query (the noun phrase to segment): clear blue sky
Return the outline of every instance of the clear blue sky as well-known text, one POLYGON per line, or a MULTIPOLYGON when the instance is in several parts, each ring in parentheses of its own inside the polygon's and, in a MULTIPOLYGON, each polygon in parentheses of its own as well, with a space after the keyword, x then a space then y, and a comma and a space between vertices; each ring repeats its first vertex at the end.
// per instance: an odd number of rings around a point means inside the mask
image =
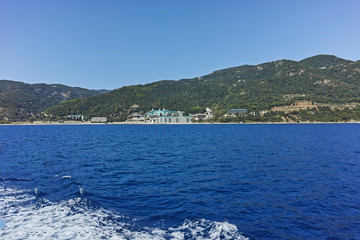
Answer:
POLYGON ((207 0, 78 0, 44 1, 30 0, 0 0, 0 79, 16 80, 31 83, 57 83, 94 89, 114 89, 125 85, 142 84, 160 80, 175 80, 201 76, 219 69, 247 64, 256 64, 281 59, 299 60, 318 54, 330 54, 347 59, 360 60, 360 1, 356 0, 222 0, 215 1, 207 0))

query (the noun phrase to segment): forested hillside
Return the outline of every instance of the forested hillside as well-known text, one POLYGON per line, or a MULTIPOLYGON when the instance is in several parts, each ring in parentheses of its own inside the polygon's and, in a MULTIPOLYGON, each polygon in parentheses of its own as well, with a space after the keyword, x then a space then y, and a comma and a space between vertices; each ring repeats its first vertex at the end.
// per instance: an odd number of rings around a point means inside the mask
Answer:
POLYGON ((46 84, 28 84, 16 81, 0 80, 0 121, 18 121, 27 120, 32 117, 36 117, 41 112, 48 108, 56 105, 64 101, 76 98, 89 97, 97 95, 106 92, 106 90, 90 90, 77 87, 73 87, 57 84, 48 85, 46 84))
POLYGON ((229 120, 280 121, 319 121, 324 120, 333 121, 359 119, 358 112, 360 100, 360 61, 355 62, 328 55, 318 55, 298 62, 290 60, 281 60, 255 65, 247 65, 220 70, 204 76, 191 79, 184 79, 177 81, 161 81, 148 84, 123 87, 102 95, 80 99, 76 99, 62 103, 58 106, 50 108, 47 112, 58 118, 70 114, 83 114, 88 118, 95 116, 106 116, 113 120, 124 120, 128 113, 135 111, 146 112, 153 108, 166 108, 174 110, 183 110, 187 112, 195 112, 208 107, 214 109, 220 121, 230 121, 222 117, 230 108, 246 108, 251 115, 229 120))

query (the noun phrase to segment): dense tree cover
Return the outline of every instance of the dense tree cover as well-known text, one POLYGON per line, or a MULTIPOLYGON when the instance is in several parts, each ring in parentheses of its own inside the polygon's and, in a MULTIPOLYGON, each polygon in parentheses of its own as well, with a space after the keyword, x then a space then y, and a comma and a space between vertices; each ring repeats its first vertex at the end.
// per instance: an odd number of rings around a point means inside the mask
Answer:
POLYGON ((76 87, 70 87, 58 84, 46 85, 48 84, 27 84, 20 82, 4 80, 0 80, 0 121, 4 121, 4 118, 13 121, 26 120, 30 117, 36 117, 41 112, 48 108, 56 105, 63 101, 69 100, 75 98, 88 97, 104 93, 104 90, 100 90, 100 92, 76 87))
POLYGON ((354 62, 327 55, 318 55, 298 62, 289 60, 282 60, 260 64, 255 66, 247 65, 220 70, 201 77, 176 81, 167 80, 148 84, 123 87, 102 95, 83 89, 67 89, 61 85, 39 85, 23 86, 0 85, 0 106, 2 113, 13 116, 13 119, 36 118, 36 114, 46 108, 51 107, 45 112, 51 115, 53 119, 61 119, 70 114, 83 114, 87 120, 94 116, 106 116, 111 121, 124 121, 127 115, 133 112, 140 112, 144 113, 152 109, 163 108, 174 110, 181 110, 188 114, 202 112, 208 107, 214 110, 217 115, 216 121, 337 121, 351 119, 359 119, 355 109, 334 111, 330 109, 317 109, 311 112, 305 111, 286 113, 269 110, 278 106, 288 106, 298 101, 303 100, 319 103, 333 104, 360 103, 360 62, 354 62), (232 108, 244 108, 249 110, 249 114, 235 118, 222 117, 232 108), (264 110, 268 110, 266 114, 259 114, 264 110), (347 118, 341 114, 347 114, 347 118), (69 101, 64 100, 74 99, 69 101))
POLYGON ((238 117, 235 121, 292 121, 338 121, 342 119, 359 119, 354 110, 347 110, 335 111, 323 109, 317 110, 312 115, 307 112, 280 113, 271 111, 264 115, 259 114, 263 110, 268 110, 277 106, 287 106, 299 100, 306 100, 319 103, 335 104, 354 103, 360 103, 360 62, 354 62, 327 55, 318 55, 298 62, 289 60, 281 60, 262 64, 255 66, 248 65, 220 70, 201 77, 176 81, 161 81, 148 84, 123 87, 103 95, 64 102, 57 106, 48 109, 48 113, 60 118, 70 114, 84 114, 86 118, 97 116, 106 116, 111 120, 125 120, 128 114, 135 111, 144 113, 154 108, 165 108, 173 110, 181 110, 187 113, 203 112, 206 107, 212 108, 218 115, 217 121, 234 121, 234 118, 226 118, 222 117, 230 108, 244 108, 255 114, 238 117), (347 118, 340 114, 348 114, 347 118), (132 107, 135 103, 139 107, 132 107))
POLYGON ((356 120, 360 120, 360 108, 359 106, 354 109, 349 109, 349 108, 334 110, 330 109, 330 107, 321 107, 317 109, 310 109, 294 111, 290 112, 274 111, 270 111, 263 115, 257 112, 253 112, 253 114, 238 115, 234 117, 232 116, 225 117, 221 115, 218 115, 211 121, 216 122, 229 122, 240 123, 263 122, 314 122, 347 122, 356 120))
POLYGON ((318 55, 311 57, 301 60, 300 63, 311 68, 315 68, 313 69, 320 68, 327 68, 344 65, 352 63, 352 61, 343 59, 332 55, 318 55))

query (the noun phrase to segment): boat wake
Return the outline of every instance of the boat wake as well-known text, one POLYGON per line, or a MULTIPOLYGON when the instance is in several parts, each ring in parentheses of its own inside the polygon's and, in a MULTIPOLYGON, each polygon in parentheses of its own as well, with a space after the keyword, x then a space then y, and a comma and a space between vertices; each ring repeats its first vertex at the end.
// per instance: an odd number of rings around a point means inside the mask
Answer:
POLYGON ((240 234, 236 226, 227 222, 210 221, 205 219, 201 219, 194 221, 186 220, 179 226, 168 227, 164 229, 160 228, 141 227, 137 226, 136 221, 120 215, 112 211, 101 208, 95 208, 90 206, 85 199, 79 198, 72 199, 55 203, 44 199, 39 199, 30 191, 8 188, 0 185, 0 218, 5 224, 0 230, 0 239, 200 239, 248 239, 240 234))

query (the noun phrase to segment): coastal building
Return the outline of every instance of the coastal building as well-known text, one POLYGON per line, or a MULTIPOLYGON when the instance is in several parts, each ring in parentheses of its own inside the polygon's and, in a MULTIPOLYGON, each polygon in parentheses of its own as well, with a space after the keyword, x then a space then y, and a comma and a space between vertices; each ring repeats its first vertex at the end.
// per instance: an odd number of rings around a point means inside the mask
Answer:
POLYGON ((135 109, 139 107, 140 106, 136 104, 132 104, 134 105, 130 106, 131 109, 135 109))
POLYGON ((184 116, 182 111, 172 111, 164 109, 162 110, 156 110, 152 109, 152 110, 147 113, 146 112, 145 118, 151 123, 170 124, 174 124, 178 123, 180 124, 191 123, 191 119, 195 117, 191 116, 184 116))
POLYGON ((107 117, 92 117, 91 119, 91 123, 106 123, 107 121, 107 117))
POLYGON ((206 112, 204 113, 198 113, 194 115, 193 114, 194 119, 198 121, 201 120, 208 120, 213 118, 214 117, 214 113, 213 112, 210 108, 206 108, 206 112))
POLYGON ((67 115, 68 118, 75 120, 84 120, 84 115, 78 114, 80 115, 67 115))
POLYGON ((207 115, 205 114, 196 114, 195 117, 196 120, 205 120, 207 117, 207 115))
POLYGON ((152 109, 152 110, 146 113, 146 117, 150 116, 151 115, 164 116, 168 116, 183 115, 183 112, 181 111, 172 111, 164 109, 162 110, 159 109, 157 110, 152 109))
POLYGON ((159 117, 158 115, 149 115, 148 118, 149 122, 152 123, 158 123, 159 117))
POLYGON ((145 119, 145 115, 141 115, 141 114, 137 112, 135 113, 130 114, 127 118, 127 121, 145 121, 146 117, 145 119))
POLYGON ((241 115, 246 113, 247 111, 247 109, 230 109, 228 113, 231 115, 241 114, 239 115, 241 115))
POLYGON ((213 110, 209 109, 211 108, 206 108, 206 111, 207 119, 210 119, 214 117, 214 113, 213 110))
POLYGON ((159 116, 157 120, 159 122, 157 123, 166 124, 176 124, 176 123, 180 124, 191 123, 191 119, 193 119, 193 117, 191 116, 187 116, 179 115, 177 116, 159 116))
POLYGON ((36 124, 43 124, 45 122, 41 121, 34 121, 31 123, 36 124))

